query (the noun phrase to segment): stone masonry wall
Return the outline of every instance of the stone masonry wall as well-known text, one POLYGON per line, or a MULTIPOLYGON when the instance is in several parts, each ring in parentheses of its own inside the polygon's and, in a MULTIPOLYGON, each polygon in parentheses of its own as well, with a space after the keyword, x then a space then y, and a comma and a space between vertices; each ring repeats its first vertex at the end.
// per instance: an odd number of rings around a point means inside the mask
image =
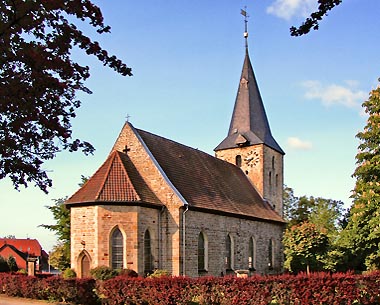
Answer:
POLYGON ((181 275, 180 258, 180 230, 179 232, 180 217, 179 208, 185 204, 174 190, 168 183, 165 176, 161 173, 149 154, 144 147, 140 139, 131 125, 126 122, 112 150, 124 151, 127 147, 127 154, 146 183, 149 187, 166 207, 169 212, 163 213, 162 221, 164 222, 162 238, 163 245, 162 250, 162 267, 170 272, 174 275, 181 275))
POLYGON ((236 165, 236 156, 241 155, 241 169, 249 178, 262 197, 266 199, 274 206, 277 213, 282 216, 283 212, 282 196, 283 190, 283 155, 261 143, 260 145, 240 147, 218 151, 215 153, 216 157, 236 165))
POLYGON ((254 273, 260 274, 277 273, 282 271, 283 263, 283 255, 282 242, 283 226, 279 224, 254 221, 204 213, 190 210, 186 214, 186 270, 185 275, 195 277, 199 276, 198 271, 198 237, 200 232, 203 232, 206 236, 208 252, 208 272, 200 275, 209 275, 218 276, 226 274, 225 263, 225 241, 228 234, 232 237, 234 247, 233 270, 248 270, 249 266, 249 240, 252 236, 256 242, 256 256, 254 264, 256 270, 254 273), (274 265, 268 268, 268 248, 270 239, 272 239, 274 244, 273 252, 274 254, 274 265))

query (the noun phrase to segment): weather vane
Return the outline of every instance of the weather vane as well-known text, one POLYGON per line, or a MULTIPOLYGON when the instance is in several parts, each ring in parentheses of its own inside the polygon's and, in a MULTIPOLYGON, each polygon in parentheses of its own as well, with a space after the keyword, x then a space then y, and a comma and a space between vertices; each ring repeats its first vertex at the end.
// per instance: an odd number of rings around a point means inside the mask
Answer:
POLYGON ((244 35, 245 41, 245 46, 247 50, 248 48, 248 19, 246 19, 250 16, 247 13, 246 8, 247 10, 247 6, 245 6, 244 9, 241 9, 241 15, 245 16, 244 17, 245 29, 244 35))

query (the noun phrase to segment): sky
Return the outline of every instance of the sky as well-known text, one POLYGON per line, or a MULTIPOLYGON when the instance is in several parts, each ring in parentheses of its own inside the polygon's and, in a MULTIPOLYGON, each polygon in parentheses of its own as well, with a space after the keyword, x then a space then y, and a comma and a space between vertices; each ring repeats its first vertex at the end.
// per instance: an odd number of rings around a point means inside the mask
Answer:
POLYGON ((321 22, 320 29, 302 37, 290 37, 289 30, 290 26, 301 24, 305 17, 317 7, 317 0, 152 0, 143 1, 122 0, 96 0, 104 15, 105 23, 111 26, 111 33, 100 36, 85 24, 81 25, 84 31, 111 53, 115 54, 133 69, 134 77, 122 77, 79 51, 72 53, 78 62, 90 66, 91 78, 85 83, 94 94, 78 94, 82 103, 73 122, 73 136, 91 142, 96 148, 94 155, 87 157, 80 153, 61 152, 44 166, 54 184, 47 195, 32 185, 15 191, 9 179, 0 180, 0 236, 14 235, 18 238, 37 238, 45 250, 50 251, 56 242, 54 234, 38 225, 54 223, 52 213, 45 207, 54 204, 53 200, 72 195, 79 187, 81 175, 91 176, 105 160, 127 118, 136 127, 212 154, 214 149, 227 135, 244 58, 244 19, 239 10, 245 7, 248 13, 249 52, 274 137, 285 152, 284 163, 284 182, 299 196, 304 195, 342 200, 348 208, 351 203, 350 195, 355 183, 351 176, 355 168, 355 157, 359 143, 355 136, 366 125, 366 116, 361 105, 368 97, 370 90, 376 88, 380 74, 379 58, 380 40, 380 2, 375 0, 345 0, 321 22))

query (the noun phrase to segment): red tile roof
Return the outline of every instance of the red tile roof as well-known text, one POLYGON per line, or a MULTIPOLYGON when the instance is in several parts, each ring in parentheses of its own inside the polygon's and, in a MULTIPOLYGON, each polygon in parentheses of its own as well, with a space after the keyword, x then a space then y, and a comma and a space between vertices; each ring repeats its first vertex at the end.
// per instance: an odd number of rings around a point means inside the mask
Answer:
POLYGON ((38 241, 35 239, 8 239, 0 238, 0 248, 4 245, 6 244, 14 246, 17 250, 21 251, 21 252, 29 254, 31 256, 42 256, 42 248, 38 241))
POLYGON ((159 200, 149 188, 139 174, 127 155, 125 153, 114 151, 109 156, 103 164, 91 178, 72 196, 66 201, 67 205, 79 203, 112 202, 143 202, 158 205, 160 204, 159 200))
POLYGON ((164 171, 169 179, 186 200, 191 208, 197 208, 232 214, 239 216, 248 217, 278 222, 285 222, 262 198, 241 169, 232 164, 214 157, 203 152, 164 138, 142 130, 136 129, 150 151, 164 171))

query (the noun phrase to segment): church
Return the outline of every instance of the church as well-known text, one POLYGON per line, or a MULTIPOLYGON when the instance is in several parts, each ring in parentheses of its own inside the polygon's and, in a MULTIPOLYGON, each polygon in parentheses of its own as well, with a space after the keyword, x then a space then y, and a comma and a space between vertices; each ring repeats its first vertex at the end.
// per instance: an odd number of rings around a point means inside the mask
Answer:
POLYGON ((282 237, 284 228, 282 196, 283 190, 283 151, 272 135, 246 44, 244 61, 233 112, 227 136, 215 149, 215 156, 134 127, 130 122, 126 122, 106 160, 86 183, 66 201, 66 207, 71 210, 71 265, 79 277, 87 277, 90 269, 99 266, 107 266, 117 269, 133 269, 140 275, 147 275, 157 269, 165 270, 176 276, 221 276, 239 273, 250 274, 268 274, 281 272, 283 263, 282 237))

